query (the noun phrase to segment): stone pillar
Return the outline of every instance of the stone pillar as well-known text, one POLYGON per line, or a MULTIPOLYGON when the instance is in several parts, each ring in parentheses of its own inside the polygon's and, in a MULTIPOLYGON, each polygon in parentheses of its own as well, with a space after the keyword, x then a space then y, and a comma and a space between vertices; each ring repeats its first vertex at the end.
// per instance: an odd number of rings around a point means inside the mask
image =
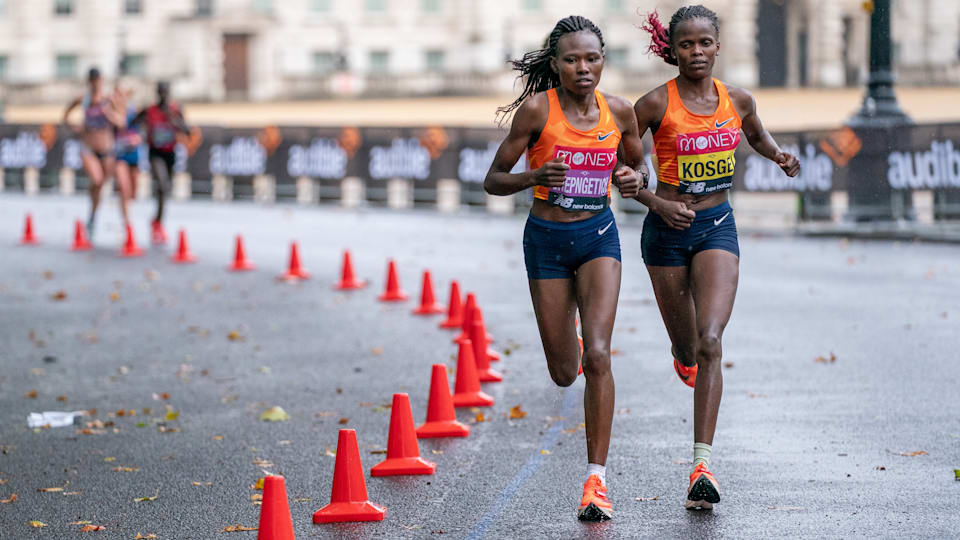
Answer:
POLYGON ((76 190, 76 172, 71 168, 65 167, 60 169, 59 174, 59 191, 61 195, 73 195, 76 190))
POLYGON ((757 24, 757 0, 732 0, 724 15, 723 26, 721 30, 721 48, 720 55, 723 62, 718 61, 723 67, 722 79, 731 84, 749 88, 756 87, 759 83, 757 52, 757 24))
POLYGON ((214 201, 226 202, 233 199, 233 179, 224 175, 214 175, 212 179, 212 191, 211 196, 214 201))
POLYGON ((496 196, 487 194, 487 210, 492 213, 499 214, 512 214, 516 205, 515 199, 515 195, 503 196, 496 196))
POLYGON ((358 177, 346 177, 341 182, 341 205, 346 208, 354 208, 358 206, 363 202, 365 197, 363 180, 358 177))
POLYGON ((812 23, 810 27, 810 61, 812 68, 812 84, 817 86, 834 87, 842 87, 845 83, 845 76, 843 60, 844 49, 843 30, 843 15, 841 3, 836 0, 817 0, 816 5, 812 7, 812 23))
POLYGON ((410 180, 399 178, 393 178, 388 180, 386 188, 387 192, 387 205, 389 208, 402 209, 407 209, 413 207, 413 192, 410 180))
POLYGON ((271 203, 275 202, 276 196, 276 187, 275 178, 271 175, 258 175, 253 178, 253 196, 254 202, 261 203, 271 203))
POLYGON ((23 179, 24 193, 27 195, 35 195, 39 193, 39 170, 35 167, 26 167, 23 171, 23 179))
POLYGON ((455 179, 439 179, 437 185, 437 203, 439 211, 449 213, 459 210, 461 199, 461 185, 459 181, 455 179))
POLYGON ((305 205, 315 204, 319 198, 319 188, 311 177, 301 176, 296 179, 296 197, 298 204, 305 205))
MULTIPOLYGON (((172 191, 171 195, 174 200, 181 201, 189 200, 192 195, 192 178, 189 173, 184 172, 174 173, 172 191)), ((229 190, 230 196, 226 200, 232 199, 232 178, 229 182, 229 190)), ((214 177, 212 191, 216 192, 216 177, 214 177)), ((150 193, 146 194, 149 198, 150 193)), ((215 195, 211 196, 216 199, 215 195)), ((227 178, 221 177, 225 180, 227 178)))

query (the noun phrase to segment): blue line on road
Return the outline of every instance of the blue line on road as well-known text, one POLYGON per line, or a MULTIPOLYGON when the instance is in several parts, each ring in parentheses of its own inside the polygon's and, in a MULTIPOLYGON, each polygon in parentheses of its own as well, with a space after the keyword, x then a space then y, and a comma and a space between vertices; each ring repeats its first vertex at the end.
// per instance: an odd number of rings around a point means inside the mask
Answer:
MULTIPOLYGON (((555 447, 565 421, 560 420, 554 423, 539 441, 539 445, 536 450, 521 469, 513 478, 466 537, 469 540, 478 540, 483 538, 487 528, 498 518, 510 501, 525 483, 536 473, 546 455, 540 453, 541 449, 555 447)), ((576 400, 575 398, 578 393, 572 387, 564 388, 563 402, 558 416, 569 418, 576 400)))

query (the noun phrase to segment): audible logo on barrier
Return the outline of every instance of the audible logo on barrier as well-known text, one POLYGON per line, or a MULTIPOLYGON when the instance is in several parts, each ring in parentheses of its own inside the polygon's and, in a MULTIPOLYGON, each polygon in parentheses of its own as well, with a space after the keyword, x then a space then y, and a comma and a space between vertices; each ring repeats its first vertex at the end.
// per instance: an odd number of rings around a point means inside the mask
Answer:
POLYGON ((947 188, 955 188, 960 187, 960 151, 954 149, 954 141, 932 141, 930 151, 908 152, 892 152, 888 158, 889 167, 888 174, 888 182, 893 189, 947 188))

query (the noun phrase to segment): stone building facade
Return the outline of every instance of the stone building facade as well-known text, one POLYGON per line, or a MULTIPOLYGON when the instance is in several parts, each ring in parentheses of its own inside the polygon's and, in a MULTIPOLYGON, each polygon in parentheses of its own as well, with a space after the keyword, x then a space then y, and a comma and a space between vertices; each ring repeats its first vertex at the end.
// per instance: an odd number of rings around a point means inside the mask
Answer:
MULTIPOLYGON (((275 0, 0 0, 0 87, 7 102, 57 102, 75 93, 89 66, 98 65, 108 78, 115 78, 123 64, 132 84, 147 85, 158 79, 174 80, 176 94, 185 99, 216 101, 238 99, 262 100, 355 95, 485 94, 511 93, 515 81, 505 61, 539 47, 557 19, 576 12, 594 20, 605 34, 608 52, 603 87, 610 91, 640 90, 657 84, 675 73, 675 68, 645 54, 649 39, 638 27, 644 14, 656 8, 665 20, 683 1, 674 0, 275 0)), ((701 0, 720 14, 722 51, 717 76, 741 86, 832 87, 861 84, 866 74, 869 20, 862 0, 701 0)), ((900 84, 960 85, 960 0, 894 0, 893 35, 897 70, 900 84)))

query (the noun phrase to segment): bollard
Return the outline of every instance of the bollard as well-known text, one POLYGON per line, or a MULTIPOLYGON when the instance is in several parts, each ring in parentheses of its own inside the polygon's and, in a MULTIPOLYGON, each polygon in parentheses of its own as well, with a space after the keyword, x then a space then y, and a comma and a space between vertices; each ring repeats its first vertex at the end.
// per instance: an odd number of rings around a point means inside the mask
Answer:
POLYGON ((513 214, 516 204, 514 195, 504 196, 496 196, 487 194, 487 210, 492 213, 499 214, 513 214))
POLYGON ((275 202, 276 198, 276 185, 275 178, 271 175, 262 174, 256 175, 253 179, 253 196, 254 202, 267 204, 275 202))
POLYGON ((72 168, 64 167, 59 170, 58 178, 59 182, 59 194, 68 196, 76 193, 76 173, 72 168))
POLYGON ((460 206, 461 190, 461 186, 459 181, 455 179, 440 179, 437 183, 437 207, 440 212, 450 213, 458 211, 460 206))
POLYGON ((214 175, 211 182, 212 184, 212 198, 214 201, 225 202, 229 201, 233 199, 233 179, 224 175, 214 175))
POLYGON ((319 196, 319 191, 316 186, 314 180, 309 177, 301 176, 296 179, 296 199, 298 204, 304 205, 317 204, 319 196))
POLYGON ((410 180, 399 178, 393 178, 388 180, 386 188, 387 192, 387 207, 397 209, 407 209, 413 207, 413 192, 410 180))
POLYGON ((341 205, 346 208, 354 208, 361 205, 365 198, 363 181, 358 177, 346 177, 341 182, 341 205))
POLYGON ((23 172, 23 177, 24 193, 27 195, 35 195, 39 193, 39 170, 35 167, 26 167, 23 172))
MULTIPOLYGON (((185 201, 190 199, 192 195, 192 178, 190 174, 186 172, 176 172, 173 177, 171 197, 175 200, 180 201, 185 201)), ((230 198, 232 198, 232 181, 230 184, 230 198)), ((148 191, 145 196, 149 198, 153 191, 148 191)))

